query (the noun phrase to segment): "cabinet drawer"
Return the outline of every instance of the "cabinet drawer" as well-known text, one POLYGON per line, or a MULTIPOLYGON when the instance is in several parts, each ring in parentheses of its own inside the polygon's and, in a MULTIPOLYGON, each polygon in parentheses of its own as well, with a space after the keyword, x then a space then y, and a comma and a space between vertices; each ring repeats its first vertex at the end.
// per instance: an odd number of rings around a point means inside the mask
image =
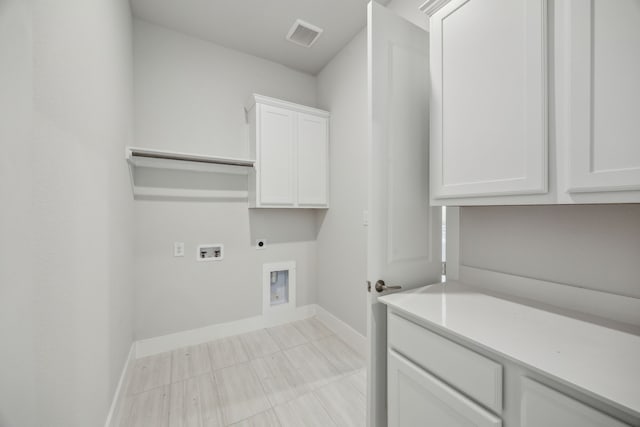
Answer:
POLYGON ((390 312, 388 320, 388 346, 395 350, 443 380, 487 407, 497 413, 502 413, 502 365, 493 361, 394 314, 390 312))
POLYGON ((521 427, 560 427, 569 426, 592 427, 629 427, 629 426, 587 405, 532 380, 528 378, 522 378, 521 409, 521 427))

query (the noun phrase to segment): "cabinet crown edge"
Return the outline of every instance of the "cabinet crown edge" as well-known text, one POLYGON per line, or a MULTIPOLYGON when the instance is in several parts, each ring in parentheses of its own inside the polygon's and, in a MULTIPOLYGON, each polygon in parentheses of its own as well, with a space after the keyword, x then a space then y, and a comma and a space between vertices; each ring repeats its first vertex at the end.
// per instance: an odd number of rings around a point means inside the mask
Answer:
POLYGON ((313 115, 326 118, 330 118, 330 113, 327 111, 291 102, 254 93, 250 95, 245 104, 245 109, 249 112, 256 104, 269 105, 294 111, 313 115))

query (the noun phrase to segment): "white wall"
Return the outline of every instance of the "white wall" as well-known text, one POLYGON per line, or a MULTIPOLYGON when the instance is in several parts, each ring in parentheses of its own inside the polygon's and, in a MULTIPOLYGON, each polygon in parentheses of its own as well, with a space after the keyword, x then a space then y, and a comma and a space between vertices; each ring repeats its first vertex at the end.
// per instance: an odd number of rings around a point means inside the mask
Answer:
POLYGON ((125 0, 72 0, 61 3, 35 0, 28 2, 5 1, 0 5, 2 70, 0 74, 2 125, 2 221, 0 309, 1 337, 0 424, 10 426, 95 426, 103 424, 132 340, 131 237, 132 211, 126 166, 122 154, 130 135, 130 7, 125 0))
POLYGON ((463 265, 602 291, 640 299, 640 204, 624 205, 583 205, 464 207, 460 209, 460 261, 463 265))
POLYGON ((367 128, 367 62, 366 29, 364 29, 318 74, 318 107, 331 111, 330 152, 331 208, 324 213, 319 213, 318 254, 318 303, 362 334, 366 335, 366 229, 363 225, 363 211, 367 209, 367 177, 368 173, 367 152, 368 133, 367 128))
POLYGON ((32 179, 29 161, 32 149, 31 120, 33 109, 32 97, 33 93, 30 30, 31 24, 29 3, 19 0, 0 2, 0 87, 0 148, 3 152, 0 156, 0 340, 2 347, 0 354, 0 426, 35 426, 38 418, 36 412, 36 397, 35 318, 36 308, 34 304, 35 292, 30 265, 27 255, 30 249, 30 230, 33 220, 31 205, 32 179))
MULTIPOLYGON (((316 303, 316 233, 315 213, 311 211, 273 210, 248 210, 247 202, 205 201, 136 200, 135 208, 136 339, 143 339, 262 314, 262 263, 293 260, 297 262, 297 306, 316 303), (224 260, 219 262, 196 262, 196 246, 203 243, 224 243, 225 249, 224 260), (172 253, 174 241, 185 242, 185 258, 174 258, 172 253), (258 252, 254 247, 256 238, 267 238, 267 248, 258 252)), ((248 157, 248 136, 243 107, 250 94, 254 92, 312 106, 316 105, 316 81, 314 77, 271 62, 171 31, 143 21, 134 21, 136 146, 227 156, 248 157)), ((239 181, 223 178, 236 185, 239 181)), ((157 182, 163 178, 154 173, 157 182)))

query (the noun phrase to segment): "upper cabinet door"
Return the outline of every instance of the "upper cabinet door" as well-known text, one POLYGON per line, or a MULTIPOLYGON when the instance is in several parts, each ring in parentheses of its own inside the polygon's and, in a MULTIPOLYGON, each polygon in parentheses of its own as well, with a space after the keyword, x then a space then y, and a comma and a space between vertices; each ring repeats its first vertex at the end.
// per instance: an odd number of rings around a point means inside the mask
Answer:
POLYGON ((303 206, 326 206, 328 202, 328 173, 328 119, 308 114, 298 113, 298 142, 297 151, 298 163, 298 205, 303 206))
POLYGON ((259 105, 259 123, 257 133, 259 140, 257 146, 258 168, 258 197, 260 204, 289 206, 295 204, 295 141, 296 113, 286 109, 267 105, 259 105))
POLYGON ((570 89, 570 118, 568 192, 640 190, 640 2, 636 0, 571 0, 568 4, 569 10, 570 52, 571 58, 567 84, 570 89))
POLYGON ((478 196, 536 194, 547 193, 547 92, 546 88, 547 48, 546 33, 547 19, 546 0, 452 0, 433 15, 430 20, 431 30, 431 172, 432 194, 435 199, 478 196))

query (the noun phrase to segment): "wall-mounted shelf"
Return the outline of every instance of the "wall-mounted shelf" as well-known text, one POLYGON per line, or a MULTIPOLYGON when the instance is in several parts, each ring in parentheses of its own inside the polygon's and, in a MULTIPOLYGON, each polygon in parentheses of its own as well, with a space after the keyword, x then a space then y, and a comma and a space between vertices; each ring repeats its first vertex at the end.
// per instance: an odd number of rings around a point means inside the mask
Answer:
POLYGON ((248 196, 246 180, 239 181, 239 177, 234 179, 233 175, 248 175, 253 169, 254 161, 249 159, 211 156, 134 147, 127 147, 125 155, 129 168, 134 197, 148 199, 181 199, 214 200, 226 199, 233 200, 246 200, 248 196))

